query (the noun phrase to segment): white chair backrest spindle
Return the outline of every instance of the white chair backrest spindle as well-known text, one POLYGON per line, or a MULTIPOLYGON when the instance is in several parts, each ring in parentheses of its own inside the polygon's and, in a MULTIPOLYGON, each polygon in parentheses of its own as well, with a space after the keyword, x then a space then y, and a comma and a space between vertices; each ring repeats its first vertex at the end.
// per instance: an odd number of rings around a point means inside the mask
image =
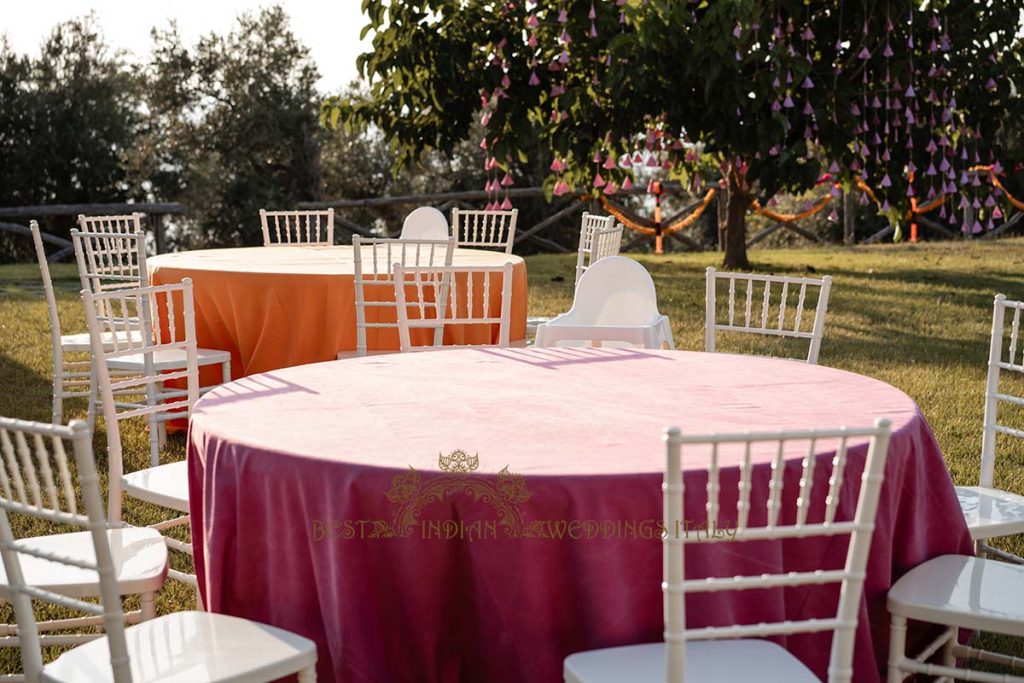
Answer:
POLYGON ((511 254, 515 238, 518 210, 497 211, 471 210, 452 208, 452 235, 456 238, 458 247, 484 248, 495 248, 511 254))
POLYGON ((621 244, 622 227, 616 227, 614 216, 603 217, 584 212, 581 221, 581 226, 577 256, 575 284, 578 285, 581 277, 588 267, 600 259, 618 254, 621 244), (614 239, 617 231, 618 240, 614 239))
POLYGON ((706 274, 706 318, 705 333, 706 351, 715 352, 717 330, 810 340, 807 362, 817 364, 832 281, 830 275, 820 279, 718 271, 708 266, 706 274), (719 304, 718 288, 721 282, 727 283, 727 294, 724 307, 719 304), (816 292, 817 296, 812 316, 805 313, 816 292), (719 322, 721 312, 725 314, 726 322, 719 322))
POLYGON ((187 417, 198 398, 198 362, 191 278, 185 278, 181 283, 109 291, 96 294, 84 289, 82 293, 93 356, 104 361, 96 363, 98 394, 101 399, 107 432, 109 464, 109 518, 115 521, 120 519, 121 479, 123 472, 123 455, 119 423, 123 420, 138 417, 159 422, 187 417), (116 364, 118 359, 126 356, 143 358, 143 373, 111 377, 107 364, 116 364), (185 366, 169 372, 156 369, 155 358, 168 352, 185 353, 185 366), (185 383, 184 389, 167 389, 166 382, 185 383))
POLYGON ((448 222, 443 213, 434 207, 418 207, 409 214, 404 221, 400 239, 426 240, 446 240, 450 237, 448 222))
POLYGON ((6 600, 13 603, 25 676, 28 681, 41 681, 43 664, 38 626, 31 600, 37 600, 102 618, 109 646, 111 663, 115 683, 131 683, 122 606, 106 530, 107 526, 91 444, 92 436, 85 422, 76 420, 68 426, 43 424, 0 417, 0 443, 4 456, 0 462, 0 551, 7 578, 6 600), (90 532, 95 550, 95 563, 68 557, 18 542, 12 530, 8 512, 36 518, 51 523, 79 526, 90 532), (21 566, 21 555, 98 572, 101 604, 79 600, 27 584, 21 566), (69 465, 64 441, 71 443, 84 512, 78 509, 72 472, 69 465))
POLYGON ((301 211, 274 211, 260 210, 260 218, 265 246, 330 246, 334 244, 334 208, 325 210, 301 211))
POLYGON ((872 427, 703 436, 683 435, 678 428, 667 429, 664 435, 667 451, 663 489, 665 534, 663 539, 665 635, 669 683, 682 683, 686 641, 702 639, 755 638, 833 630, 829 683, 849 683, 852 675, 853 648, 867 562, 887 456, 890 428, 889 419, 877 419, 872 427), (685 546, 692 543, 737 542, 848 535, 849 541, 844 568, 688 579, 684 576, 685 546), (685 598, 689 593, 785 588, 839 584, 839 599, 835 617, 686 629, 685 598), (682 473, 683 448, 692 458, 708 464, 708 480, 704 490, 695 496, 706 501, 707 519, 703 529, 691 529, 684 517, 685 488, 682 473), (859 494, 851 520, 837 513, 852 450, 860 447, 868 440, 861 472, 859 494), (763 514, 751 508, 752 453, 773 453, 769 496, 763 514), (723 519, 719 464, 723 454, 741 458, 737 507, 723 519), (790 513, 782 510, 784 456, 793 453, 793 443, 803 455, 795 509, 790 513), (814 485, 814 469, 828 466, 816 453, 834 452, 826 485, 814 485), (820 518, 810 519, 808 510, 821 508, 820 518), (811 504, 822 500, 823 507, 811 504))
POLYGON ((393 265, 395 298, 398 310, 400 345, 403 352, 412 351, 410 329, 434 329, 433 347, 443 346, 443 333, 446 328, 481 325, 498 326, 496 345, 505 349, 510 345, 512 263, 496 266, 405 267, 398 263, 393 265), (500 295, 497 316, 493 312, 492 299, 494 294, 500 295), (411 290, 416 293, 412 301, 407 293, 411 290))
POLYGON ((456 242, 454 236, 441 240, 428 240, 363 238, 357 235, 352 238, 353 248, 357 343, 356 356, 365 356, 367 352, 367 329, 398 328, 398 311, 395 295, 393 265, 397 263, 409 267, 428 267, 451 266, 456 242), (375 320, 369 320, 366 309, 373 309, 375 320))
POLYGON ((1024 430, 999 423, 999 403, 1024 407, 1024 396, 1015 395, 1001 385, 1000 379, 1002 370, 1024 374, 1024 350, 1020 343, 1020 328, 1024 301, 1010 301, 1002 294, 996 294, 994 302, 987 375, 983 429, 980 486, 990 488, 994 486, 994 477, 998 435, 1002 434, 1024 439, 1024 430))

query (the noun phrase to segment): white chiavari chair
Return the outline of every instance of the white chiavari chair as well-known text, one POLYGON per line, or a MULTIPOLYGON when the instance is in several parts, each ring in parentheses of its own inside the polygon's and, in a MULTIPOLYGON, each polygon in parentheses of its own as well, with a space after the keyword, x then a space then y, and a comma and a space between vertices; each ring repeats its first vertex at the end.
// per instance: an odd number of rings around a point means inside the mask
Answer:
POLYGON ((595 346, 629 345, 644 348, 675 348, 668 317, 658 312, 656 290, 651 276, 641 264, 624 256, 611 256, 594 263, 582 276, 576 290, 571 310, 538 326, 535 346, 542 347, 588 343, 595 346))
POLYGON ((852 676, 853 649, 867 563, 887 454, 891 423, 879 418, 871 428, 845 428, 752 434, 689 436, 672 427, 664 432, 667 452, 663 489, 664 507, 664 642, 605 649, 570 655, 564 662, 564 676, 567 683, 630 682, 635 683, 681 683, 685 681, 758 681, 776 683, 815 682, 819 680, 805 665, 770 638, 794 634, 833 631, 828 683, 848 683, 852 676), (818 568, 811 571, 773 572, 702 578, 684 577, 686 547, 691 545, 757 541, 782 542, 790 539, 840 537, 849 537, 844 567, 838 569, 818 568), (834 616, 760 623, 686 628, 686 595, 722 591, 777 590, 837 584, 837 606, 834 616), (695 497, 706 501, 704 531, 692 529, 684 514, 682 448, 708 466, 707 485, 695 497), (767 504, 762 510, 754 501, 751 483, 755 475, 751 455, 763 451, 773 455, 767 504), (723 509, 720 463, 724 455, 741 461, 736 508, 723 509), (794 509, 784 509, 785 463, 786 449, 796 446, 803 454, 794 509), (859 492, 852 516, 848 514, 853 493, 843 496, 844 485, 853 481, 850 471, 863 456, 859 492), (830 460, 817 455, 824 447, 835 453, 830 460))
POLYGON ((401 352, 408 352, 417 349, 442 347, 445 329, 486 325, 490 328, 497 326, 497 341, 493 345, 504 348, 510 346, 512 263, 507 263, 502 266, 405 267, 396 262, 393 267, 401 352), (413 347, 410 332, 414 329, 433 330, 433 344, 413 347), (492 293, 499 294, 498 314, 494 314, 492 302, 492 293), (414 298, 409 301, 408 290, 415 292, 414 298))
POLYGON ((93 233, 134 234, 140 232, 144 232, 141 221, 142 213, 136 212, 128 215, 110 215, 92 216, 78 215, 79 231, 93 233))
POLYGON ((887 683, 900 683, 913 674, 918 681, 922 675, 936 681, 974 681, 980 683, 1024 683, 1024 676, 968 669, 957 665, 973 660, 1024 671, 1024 658, 960 644, 959 637, 964 630, 1000 634, 1018 640, 1024 636, 1024 566, 985 558, 960 555, 943 555, 924 562, 900 577, 888 592, 887 605, 891 620, 887 683), (912 655, 908 654, 908 620, 941 627, 941 631, 912 655))
MULTIPOLYGON (((148 283, 145 240, 142 232, 128 233, 89 233, 73 230, 72 238, 83 289, 97 294, 129 288, 145 287, 148 283)), ((231 358, 229 352, 215 349, 198 348, 198 362, 200 366, 220 365, 222 383, 231 380, 231 358)), ((143 368, 143 357, 121 357, 115 366, 108 368, 114 374, 133 373, 143 368)), ((157 365, 161 371, 183 367, 184 358, 182 354, 165 353, 161 356, 157 365)), ((150 460, 155 466, 158 461, 158 450, 166 442, 166 425, 161 421, 153 435, 156 439, 150 460)), ((143 332, 139 325, 130 326, 126 329, 107 331, 103 334, 134 334, 132 342, 143 342, 136 337, 143 332)), ((159 332, 167 329, 149 320, 149 329, 159 332)), ((89 400, 89 421, 92 425, 95 401, 89 400)), ((101 297, 96 299, 98 305, 105 306, 107 301, 101 297)), ((215 387, 202 388, 201 394, 215 387)), ((114 312, 106 311, 107 316, 113 316, 114 312)))
MULTIPOLYGON (((183 611, 155 618, 151 599, 143 604, 150 618, 127 629, 121 602, 125 546, 122 536, 132 534, 149 539, 149 529, 107 529, 91 445, 91 434, 85 422, 77 421, 66 427, 0 419, 0 436, 6 448, 12 437, 22 455, 22 469, 8 468, 8 478, 0 480, 0 551, 6 578, 3 598, 12 602, 25 674, 17 679, 30 683, 113 682, 179 680, 197 683, 218 681, 247 682, 269 681, 298 672, 300 683, 315 682, 316 647, 312 641, 286 631, 232 616, 183 611), (67 651, 48 664, 44 664, 41 647, 53 643, 44 639, 48 624, 36 621, 32 600, 87 614, 74 620, 102 626, 105 632, 63 644, 85 643, 67 651), (38 546, 35 538, 15 538, 8 512, 84 528, 68 546, 52 547, 38 546), (55 575, 61 571, 89 583, 89 593, 35 581, 38 568, 42 566, 55 575), (44 458, 38 459, 43 486, 31 468, 30 439, 39 455, 45 454, 45 440, 51 441, 57 466, 58 484, 51 469, 43 469, 44 458), (62 444, 63 438, 72 442, 84 511, 78 511, 62 444), (80 599, 90 595, 100 597, 99 604, 80 599), (58 499, 63 494, 65 505, 58 509, 58 499)), ((152 562, 162 583, 167 552, 156 535, 152 562)), ((13 456, 7 451, 8 464, 13 456)))
POLYGON ((445 240, 449 238, 449 226, 447 220, 442 212, 432 207, 418 207, 407 216, 403 223, 400 239, 437 240, 445 240))
MULTIPOLYGON (((363 238, 355 234, 352 239, 354 264, 354 281, 357 341, 356 356, 366 356, 368 352, 367 330, 394 329, 397 333, 398 323, 398 311, 395 296, 393 265, 397 263, 410 267, 451 266, 455 247, 454 236, 443 240, 428 240, 363 238)), ((350 356, 349 352, 341 351, 337 358, 344 358, 350 356)))
POLYGON ((456 237, 458 247, 483 248, 492 248, 501 250, 511 255, 515 237, 518 209, 503 211, 468 210, 457 208, 452 208, 452 234, 456 237))
POLYGON ((1015 394, 1011 382, 1024 380, 1024 350, 1019 343, 1021 316, 1024 302, 1007 300, 1004 294, 995 296, 987 373, 979 486, 957 487, 958 498, 979 553, 1023 565, 1024 558, 987 545, 988 539, 1024 533, 1024 495, 996 488, 994 483, 997 445, 997 440, 1000 434, 1013 438, 1024 438, 1024 430, 1000 422, 999 409, 1001 404, 1012 410, 1024 406, 1024 397, 1015 394), (1000 379, 1005 370, 1007 382, 1001 384, 1000 379), (1011 312, 1011 318, 1007 322, 1007 314, 1011 312), (1009 322, 1008 339, 1006 327, 1009 322))
MULTIPOLYGON (((51 345, 53 358, 52 424, 63 424, 64 400, 72 398, 90 398, 91 363, 89 354, 90 344, 88 332, 68 335, 62 335, 57 301, 54 290, 47 259, 38 223, 31 220, 30 227, 42 279, 50 326, 51 345)), ((94 410, 89 411, 90 418, 94 417, 94 410)))
POLYGON ((616 227, 615 218, 611 216, 604 217, 584 212, 581 221, 581 227, 578 247, 575 280, 577 287, 581 277, 589 266, 605 257, 618 255, 621 245, 622 226, 616 227))
POLYGON ((831 285, 831 276, 820 279, 717 271, 714 267, 708 267, 706 275, 706 319, 705 340, 707 353, 716 351, 715 335, 717 331, 757 334, 782 338, 806 339, 810 340, 807 363, 817 363, 824 327, 831 285), (719 317, 717 291, 719 282, 728 282, 727 323, 718 322, 719 317), (813 318, 809 322, 804 314, 810 292, 813 296, 813 290, 818 290, 813 318), (797 289, 797 300, 789 307, 790 288, 797 289), (737 321, 737 293, 741 298, 741 323, 737 321), (780 285, 778 303, 773 302, 773 285, 780 285), (737 292, 737 282, 746 283, 743 292, 737 292))
POLYGON ((260 210, 260 218, 265 246, 332 246, 334 242, 334 208, 321 211, 272 211, 260 210))
MULTIPOLYGON (((180 513, 178 517, 151 526, 161 532, 189 523, 187 465, 185 461, 159 464, 158 426, 172 420, 187 418, 199 394, 198 378, 199 356, 196 343, 191 279, 187 278, 180 283, 109 291, 97 294, 83 289, 82 296, 94 357, 102 361, 96 363, 97 384, 105 421, 108 449, 108 516, 111 523, 121 523, 123 497, 127 495, 180 513), (144 418, 149 426, 150 467, 126 473, 120 423, 132 418, 144 418), (113 344, 103 344, 107 334, 138 332, 125 342, 120 336, 113 344)), ((172 550, 192 555, 191 545, 169 537, 165 541, 172 550)), ((196 586, 195 576, 171 569, 168 576, 196 586)))
MULTIPOLYGON (((88 514, 94 505, 102 513, 92 452, 91 431, 83 421, 74 421, 67 427, 0 417, 0 510, 17 515, 20 530, 36 526, 25 522, 31 518, 45 522, 49 526, 90 528, 88 514), (73 459, 68 458, 64 442, 71 442, 73 459)), ((76 531, 35 536, 21 535, 15 543, 7 526, 2 541, 7 551, 16 550, 25 554, 18 576, 7 571, 0 578, 0 591, 7 602, 11 588, 19 581, 35 590, 52 592, 66 599, 94 598, 101 597, 101 582, 90 566, 96 560, 91 533, 76 531)), ((156 617, 155 595, 166 579, 167 549, 158 531, 142 528, 107 528, 101 523, 93 531, 107 542, 114 596, 140 595, 141 609, 122 615, 131 623, 156 617)), ((100 637, 90 629, 105 623, 96 615, 35 622, 32 635, 44 646, 76 645, 100 637)), ((17 647, 26 634, 19 614, 18 625, 0 625, 0 647, 17 647)))

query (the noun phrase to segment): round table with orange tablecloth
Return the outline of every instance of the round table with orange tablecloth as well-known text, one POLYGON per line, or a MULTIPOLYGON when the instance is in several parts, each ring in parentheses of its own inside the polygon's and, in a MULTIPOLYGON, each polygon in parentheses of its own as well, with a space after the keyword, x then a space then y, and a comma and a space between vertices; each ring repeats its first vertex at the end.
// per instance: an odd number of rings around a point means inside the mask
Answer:
MULTIPOLYGON (((201 250, 160 255, 148 259, 150 281, 157 285, 178 282, 187 277, 193 280, 196 317, 198 346, 229 351, 232 357, 232 374, 235 378, 286 367, 335 359, 339 352, 354 352, 356 345, 356 323, 353 250, 351 246, 311 247, 257 247, 201 250)), ((527 291, 526 266, 522 258, 499 252, 459 248, 454 251, 453 266, 500 266, 510 261, 513 265, 510 339, 514 342, 525 339, 527 291)), ((367 345, 370 350, 399 350, 397 329, 367 329, 367 345)), ((468 338, 465 343, 494 343, 494 339, 468 338)), ((492 291, 492 299, 501 293, 492 291)))

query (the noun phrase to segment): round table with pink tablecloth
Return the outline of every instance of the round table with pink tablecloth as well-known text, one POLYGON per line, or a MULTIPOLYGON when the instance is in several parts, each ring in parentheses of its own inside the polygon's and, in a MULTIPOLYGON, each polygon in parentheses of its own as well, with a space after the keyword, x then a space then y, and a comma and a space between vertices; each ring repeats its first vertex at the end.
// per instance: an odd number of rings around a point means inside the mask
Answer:
MULTIPOLYGON (((916 403, 896 388, 868 377, 796 361, 722 354, 590 348, 536 349, 481 348, 366 357, 302 366, 259 374, 219 387, 198 401, 191 424, 188 449, 192 523, 199 583, 208 608, 287 628, 317 641, 321 681, 561 682, 563 657, 587 649, 660 640, 662 629, 662 547, 657 526, 662 514, 663 427, 672 424, 689 433, 868 426, 877 415, 892 418, 893 432, 856 639, 855 681, 878 682, 887 642, 886 590, 906 570, 936 555, 971 551, 970 540, 943 457, 916 403)), ((817 538, 758 543, 689 545, 687 576, 841 567, 846 540, 817 538)), ((838 588, 833 586, 702 595, 688 605, 689 626, 713 625, 789 617, 833 616, 838 588)), ((787 637, 780 641, 824 679, 828 662, 830 633, 787 637)), ((684 459, 687 519, 699 520, 704 513, 705 462, 684 459)), ((798 494, 802 452, 786 453, 782 503, 798 494)), ((767 490, 771 457, 754 456, 753 501, 767 490)), ((738 468, 726 459, 720 464, 722 490, 738 484, 738 468)), ((850 447, 850 464, 863 460, 866 445, 850 447)), ((852 492, 840 502, 841 514, 852 515, 852 492)), ((832 460, 825 443, 819 458, 832 460)))

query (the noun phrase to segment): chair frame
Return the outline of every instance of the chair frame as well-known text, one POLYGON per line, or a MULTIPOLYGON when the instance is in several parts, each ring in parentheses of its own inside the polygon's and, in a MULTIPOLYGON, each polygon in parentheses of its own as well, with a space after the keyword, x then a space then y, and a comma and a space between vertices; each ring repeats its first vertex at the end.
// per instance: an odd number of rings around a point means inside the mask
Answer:
POLYGON ((580 279, 589 266, 603 258, 610 256, 618 255, 621 247, 621 237, 623 229, 620 224, 617 228, 614 216, 599 216, 585 211, 582 216, 575 274, 575 286, 578 286, 580 279), (615 241, 614 237, 617 232, 619 240, 615 241))
POLYGON ((452 209, 451 233, 456 239, 458 247, 493 249, 502 249, 507 254, 511 254, 515 240, 518 213, 518 209, 490 211, 486 210, 469 210, 456 207, 452 209))
MULTIPOLYGON (((994 489, 997 434, 1004 434, 1024 439, 1024 430, 999 424, 998 413, 1000 401, 1024 407, 1024 397, 1019 397, 1001 392, 999 388, 1001 370, 1024 373, 1024 348, 1022 352, 1020 362, 1016 362, 1019 343, 1021 313, 1024 308, 1024 301, 1010 301, 1002 293, 994 297, 992 326, 987 370, 979 488, 994 489), (1007 311, 1013 309, 1011 325, 1008 361, 1003 359, 1003 347, 1006 323, 1005 316, 1007 311)), ((1024 558, 991 546, 987 543, 988 538, 974 538, 977 553, 1017 564, 1024 564, 1024 558)))
MULTIPOLYGON (((53 360, 52 365, 53 383, 52 400, 52 424, 62 424, 64 400, 72 398, 84 398, 94 401, 90 354, 89 350, 65 348, 62 336, 57 302, 47 259, 38 223, 34 220, 29 223, 43 283, 45 299, 47 304, 53 360)), ((90 409, 90 418, 94 417, 94 410, 90 409)))
POLYGON ((665 631, 668 683, 682 683, 686 640, 763 637, 829 630, 834 630, 829 671, 829 683, 847 683, 851 680, 853 648, 867 562, 884 473, 891 427, 889 419, 879 418, 871 428, 847 428, 701 436, 684 436, 678 428, 668 428, 664 434, 667 454, 663 491, 666 531, 679 530, 684 520, 684 489, 681 452, 683 446, 711 446, 706 492, 709 529, 718 529, 720 492, 718 454, 721 445, 744 445, 744 451, 734 539, 709 534, 702 538, 665 532, 663 539, 664 563, 665 631), (729 542, 834 536, 848 535, 850 539, 844 569, 693 579, 684 578, 684 550, 688 543, 729 542), (687 593, 759 589, 840 583, 840 597, 835 618, 685 629, 685 597, 687 593), (758 442, 779 443, 773 464, 765 526, 748 527, 751 492, 751 447, 758 442), (855 515, 851 521, 835 521, 850 440, 869 438, 855 515), (795 524, 780 524, 785 441, 809 441, 803 461, 795 524), (815 444, 820 441, 838 439, 827 494, 823 521, 815 523, 807 521, 809 502, 814 491, 813 475, 816 462, 815 444))
MULTIPOLYGON (((105 420, 108 449, 108 518, 111 524, 120 524, 125 490, 123 449, 119 422, 134 417, 145 417, 149 423, 150 451, 157 447, 158 426, 168 421, 188 417, 199 396, 197 351, 191 278, 186 278, 179 283, 110 291, 98 294, 83 289, 82 295, 94 358, 103 360, 96 363, 97 384, 105 420), (142 354, 144 358, 143 373, 112 379, 107 364, 122 357, 142 354), (184 350, 186 362, 183 368, 168 372, 157 371, 154 366, 154 353, 184 350), (105 332, 129 329, 133 323, 142 328, 141 342, 116 340, 105 347, 103 341, 105 332), (153 309, 159 310, 161 297, 165 304, 169 341, 163 341, 159 323, 154 325, 153 309), (185 335, 178 339, 175 321, 174 294, 180 292, 185 335), (184 379, 186 389, 164 389, 164 382, 184 379), (135 310, 140 311, 137 317, 126 314, 128 302, 133 302, 135 310), (126 395, 145 393, 144 401, 129 401, 126 395)), ((156 523, 149 527, 162 532, 189 523, 188 513, 170 520, 156 523)), ((168 548, 193 556, 192 544, 164 536, 168 548)), ((170 568, 167 576, 197 587, 196 577, 170 568)))
POLYGON ((421 240, 386 238, 364 238, 356 235, 352 238, 353 252, 357 347, 356 356, 367 356, 367 329, 398 329, 398 305, 394 297, 394 264, 398 263, 404 266, 421 267, 451 266, 456 242, 454 236, 444 240, 421 240), (384 309, 393 308, 396 312, 395 322, 366 322, 366 308, 384 309), (389 298, 367 298, 367 290, 379 292, 389 298), (436 263, 436 258, 443 253, 443 264, 436 263), (363 251, 368 249, 368 259, 363 251))
POLYGON ((265 247, 312 246, 334 246, 334 208, 325 210, 291 211, 268 211, 262 208, 259 213, 265 247), (326 232, 321 240, 321 230, 326 232), (305 230, 305 239, 303 239, 303 230, 305 230), (316 238, 312 237, 315 230, 316 238), (293 241, 293 227, 295 232, 293 241), (284 233, 282 237, 282 226, 284 233))
POLYGON ((822 339, 832 280, 829 275, 821 279, 718 271, 713 267, 707 267, 706 273, 705 351, 713 353, 716 349, 715 337, 717 330, 804 339, 810 340, 807 363, 817 364, 822 339), (820 287, 820 291, 811 332, 802 331, 800 327, 803 317, 807 287, 820 287), (717 323, 716 283, 720 280, 729 281, 728 323, 717 323), (795 323, 791 330, 785 326, 785 315, 789 286, 799 285, 799 297, 796 304, 795 323), (754 282, 764 282, 764 288, 759 327, 752 318, 752 295, 754 282), (781 301, 777 324, 770 322, 768 313, 771 303, 771 284, 782 284, 781 301), (736 324, 736 281, 746 281, 746 297, 742 324, 736 324))
MULTIPOLYGON (((15 637, 10 635, 10 646, 17 645, 21 648, 25 681, 41 681, 43 665, 41 646, 78 644, 101 636, 94 634, 48 636, 45 632, 85 626, 102 626, 109 640, 114 669, 123 681, 130 678, 124 634, 126 620, 133 621, 132 615, 123 612, 107 534, 107 527, 92 448, 92 433, 85 422, 76 420, 66 427, 0 417, 0 436, 6 461, 0 496, 0 553, 7 575, 9 595, 5 596, 12 604, 18 625, 15 637), (7 512, 13 512, 56 523, 84 527, 90 534, 95 548, 96 564, 35 549, 15 540, 7 512), (21 554, 98 572, 99 605, 28 585, 19 561, 21 554), (37 621, 32 606, 33 598, 82 612, 89 616, 49 621, 37 621), (85 513, 78 510, 63 441, 71 441, 85 513), (45 443, 50 440, 57 469, 55 480, 45 443), (43 483, 39 481, 27 436, 31 438, 43 483), (59 501, 62 492, 65 504, 63 509, 59 501), (13 445, 9 433, 14 433, 13 445)), ((142 595, 142 619, 155 618, 154 594, 142 595)))
MULTIPOLYGON (((415 349, 442 347, 444 329, 451 326, 499 325, 498 347, 505 348, 510 347, 512 263, 508 262, 501 266, 404 267, 399 262, 393 265, 395 296, 398 309, 398 317, 401 352, 408 352, 415 349), (412 347, 410 329, 434 329, 433 345, 428 347, 412 347), (489 315, 492 281, 501 276, 500 312, 497 317, 489 315), (407 301, 406 291, 411 286, 417 293, 416 301, 407 301), (456 281, 461 274, 466 280, 463 296, 459 296, 460 287, 456 281), (474 292, 481 289, 480 308, 474 306, 474 292), (418 317, 410 320, 409 313, 410 307, 418 311, 418 317), (432 301, 424 296, 426 290, 432 293, 432 301), (432 309, 433 317, 428 316, 428 309, 432 309), (483 287, 478 289, 478 277, 483 287)), ((463 347, 476 345, 457 345, 463 347)))

